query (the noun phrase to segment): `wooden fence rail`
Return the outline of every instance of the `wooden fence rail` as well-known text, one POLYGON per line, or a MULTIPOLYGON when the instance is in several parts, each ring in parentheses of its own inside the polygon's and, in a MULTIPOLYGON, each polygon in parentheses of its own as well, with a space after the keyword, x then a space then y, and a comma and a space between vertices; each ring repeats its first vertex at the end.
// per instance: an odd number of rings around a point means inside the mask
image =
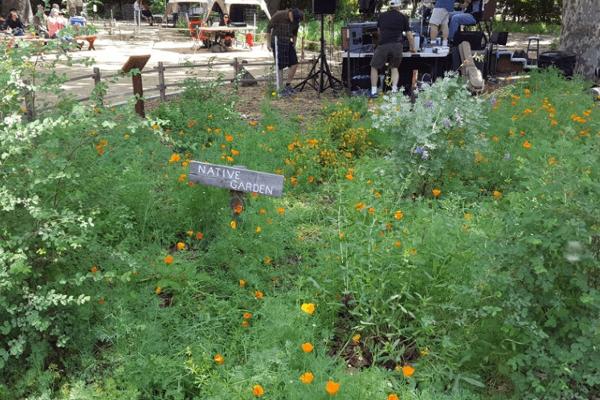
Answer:
MULTIPOLYGON (((141 71, 141 76, 146 76, 152 74, 158 74, 158 85, 149 87, 143 90, 147 92, 159 91, 158 96, 152 96, 152 98, 157 98, 164 102, 175 94, 166 93, 168 88, 179 88, 185 85, 182 83, 166 83, 167 71, 172 70, 187 70, 197 68, 232 67, 234 76, 229 82, 242 84, 269 81, 273 79, 267 76, 257 77, 250 79, 242 77, 245 68, 258 67, 275 67, 274 62, 250 62, 236 58, 231 62, 225 62, 196 64, 166 65, 162 62, 159 62, 156 67, 141 71)), ((95 88, 104 82, 111 83, 109 80, 115 78, 120 78, 128 76, 121 71, 104 75, 98 67, 94 67, 92 74, 76 76, 68 80, 63 84, 89 79, 93 80, 95 88)), ((99 96, 98 100, 103 102, 109 99, 122 96, 122 92, 117 94, 99 96)), ((314 59, 300 61, 299 64, 306 65, 313 65, 316 59, 314 59)), ((76 100, 80 102, 90 100, 92 95, 78 99, 76 100)), ((137 113, 143 116, 143 101, 141 111, 136 108, 137 113)), ((27 107, 35 107, 32 101, 28 101, 27 107)), ((28 114, 34 116, 36 111, 32 108, 28 114)), ((213 82, 218 79, 207 79, 206 82, 213 82)), ((38 111, 44 111, 50 108, 46 108, 38 111)), ((305 78, 296 77, 296 80, 305 78)))

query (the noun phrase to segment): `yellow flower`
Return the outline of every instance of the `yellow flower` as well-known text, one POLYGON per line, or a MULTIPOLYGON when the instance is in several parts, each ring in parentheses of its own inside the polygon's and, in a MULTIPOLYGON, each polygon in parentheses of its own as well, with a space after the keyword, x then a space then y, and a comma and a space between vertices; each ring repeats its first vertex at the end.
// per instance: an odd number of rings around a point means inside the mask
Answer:
POLYGON ((356 334, 352 336, 352 342, 356 345, 358 345, 359 344, 361 339, 361 335, 360 334, 356 334))
POLYGON ((414 256, 418 253, 417 252, 416 248, 411 248, 409 251, 410 255, 414 256))
POLYGON ((291 177, 290 180, 290 182, 292 186, 296 186, 298 182, 298 179, 295 177, 291 177))
POLYGON ((310 315, 313 315, 315 311, 316 307, 314 303, 303 303, 301 306, 301 310, 306 313, 310 315))
POLYGON ((164 259, 165 264, 169 265, 173 263, 174 259, 174 257, 170 255, 167 255, 164 259))
POLYGON ((441 195, 442 191, 440 189, 436 188, 435 187, 432 191, 432 195, 436 198, 437 198, 441 195))
POLYGON ((216 364, 221 365, 224 363, 224 358, 221 354, 217 353, 213 358, 216 364))
POLYGON ((325 387, 325 391, 331 396, 332 396, 336 395, 340 388, 340 383, 334 381, 330 379, 326 384, 325 387))
POLYGON ((249 125, 253 127, 257 126, 258 122, 255 120, 251 120, 250 122, 249 120, 249 125))
POLYGON ((192 237, 194 233, 194 231, 192 230, 188 230, 186 233, 188 237, 192 237))
POLYGON ((179 154, 175 153, 173 153, 170 158, 169 161, 170 164, 179 162, 181 158, 179 154))
POLYGON ((184 250, 186 248, 186 244, 182 242, 178 242, 176 245, 177 249, 180 251, 184 250))
POLYGON ((303 352, 307 353, 311 353, 313 351, 314 347, 311 342, 306 342, 302 344, 301 343, 301 348, 303 352))
POLYGON ((267 131, 270 132, 274 131, 275 129, 276 128, 272 125, 267 125, 266 128, 267 131))
POLYGON ((314 379, 314 375, 309 371, 307 371, 300 376, 299 380, 304 384, 310 384, 312 383, 314 379))
POLYGON ((266 209, 262 208, 259 210, 259 214, 261 215, 265 215, 267 213, 266 209))
POLYGON ((254 385, 252 389, 252 392, 255 397, 261 397, 263 396, 265 392, 263 387, 261 385, 257 384, 258 385, 254 385))
POLYGON ((473 215, 470 213, 465 213, 464 215, 464 219, 468 221, 472 220, 473 215))
POLYGON ((415 370, 412 366, 408 365, 404 365, 403 367, 402 365, 402 372, 404 376, 405 377, 412 377, 415 371, 415 370))
POLYGON ((404 213, 401 211, 399 210, 394 213, 394 218, 397 220, 402 220, 404 216, 404 213))
POLYGON ((258 290, 256 290, 255 293, 255 298, 259 300, 264 298, 264 293, 262 291, 258 290))
POLYGON ((257 226, 255 230, 256 233, 259 234, 262 232, 262 228, 259 226, 257 226))
POLYGON ((548 159, 548 163, 551 167, 552 166, 556 165, 558 161, 557 160, 556 158, 552 156, 548 159))
POLYGON ((230 224, 231 229, 235 229, 233 230, 237 229, 237 222, 235 220, 232 220, 231 219, 230 224))
POLYGON ((155 290, 156 295, 160 295, 162 291, 162 288, 160 287, 156 287, 155 290))
POLYGON ((497 135, 493 135, 491 138, 492 141, 497 143, 498 141, 499 143, 499 137, 497 135))
POLYGON ((493 193, 492 193, 495 200, 499 200, 502 196, 502 192, 495 190, 494 189, 493 193))
POLYGON ((243 288, 245 287, 247 282, 243 279, 240 279, 239 281, 239 285, 242 289, 243 288))

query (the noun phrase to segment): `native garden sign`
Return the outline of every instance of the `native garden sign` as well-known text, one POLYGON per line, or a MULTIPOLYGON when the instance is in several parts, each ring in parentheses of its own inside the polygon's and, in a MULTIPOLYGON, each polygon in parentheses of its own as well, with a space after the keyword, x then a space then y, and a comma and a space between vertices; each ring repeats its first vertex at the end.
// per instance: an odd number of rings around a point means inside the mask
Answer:
POLYGON ((233 191, 257 193, 269 196, 278 197, 282 196, 284 177, 281 175, 249 170, 242 167, 233 167, 194 161, 193 161, 190 164, 189 180, 207 185, 228 189, 233 191))

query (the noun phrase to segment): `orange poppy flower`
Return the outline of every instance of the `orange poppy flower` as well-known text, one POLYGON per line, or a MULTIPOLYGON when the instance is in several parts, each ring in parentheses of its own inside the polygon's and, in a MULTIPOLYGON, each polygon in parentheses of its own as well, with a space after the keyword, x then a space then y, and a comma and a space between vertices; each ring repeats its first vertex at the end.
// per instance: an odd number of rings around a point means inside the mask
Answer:
POLYGON ((267 131, 269 132, 273 132, 275 130, 275 126, 271 125, 267 125, 266 128, 267 131))
POLYGON ((349 173, 345 175, 345 178, 348 180, 352 181, 353 179, 353 175, 350 173, 349 173))
POLYGON ((162 291, 162 288, 160 287, 156 287, 155 290, 156 295, 160 295, 162 291))
POLYGON ((404 213, 401 211, 399 210, 394 213, 394 218, 397 220, 402 220, 404 216, 404 213))
POLYGON ((266 265, 270 265, 272 262, 272 258, 268 256, 265 256, 263 259, 263 263, 266 265))
POLYGON ((202 240, 204 236, 202 232, 197 232, 196 235, 196 239, 198 240, 202 240))
POLYGON ((279 207, 278 206, 277 211, 279 215, 284 215, 285 213, 285 208, 281 207, 279 207))
POLYGON ((399 396, 397 394, 393 393, 388 395, 387 400, 400 400, 399 396))
POLYGON ((221 354, 217 353, 213 358, 216 364, 221 365, 224 363, 224 358, 221 354))
POLYGON ((173 153, 170 158, 169 161, 170 164, 176 163, 180 161, 181 159, 180 155, 176 153, 173 153))
POLYGON ((234 140, 233 136, 228 134, 229 135, 225 135, 225 140, 228 142, 232 142, 234 140))
POLYGON ((234 213, 237 214, 241 214, 243 210, 243 208, 242 204, 237 204, 234 208, 234 213))
POLYGON ((264 388, 260 385, 256 384, 258 385, 254 385, 252 389, 252 392, 255 397, 261 397, 263 396, 265 392, 264 388))
POLYGON ((248 320, 246 319, 250 319, 252 318, 252 314, 248 312, 244 312, 246 313, 243 313, 243 319, 248 320))
POLYGON ((403 366, 402 367, 402 372, 405 378, 406 377, 412 377, 416 369, 409 365, 405 365, 403 366))
POLYGON ((365 208, 365 204, 362 202, 360 202, 355 205, 355 209, 358 211, 360 211, 365 208))
POLYGON ((242 327, 244 328, 248 328, 250 325, 248 321, 247 320, 243 320, 241 324, 242 327))
POLYGON ((361 339, 361 335, 360 334, 356 334, 352 336, 352 342, 356 345, 358 345, 359 344, 361 339))
POLYGON ((336 382, 332 380, 328 380, 328 381, 325 386, 325 391, 331 396, 333 396, 337 394, 341 386, 339 382, 336 382))
POLYGON ((301 310, 306 313, 310 315, 312 315, 315 313, 316 307, 314 303, 303 303, 301 306, 301 310))
POLYGON ((174 257, 170 255, 167 255, 164 259, 165 264, 169 265, 173 263, 174 259, 174 257))
POLYGON ((300 376, 299 380, 304 384, 310 384, 313 382, 314 378, 313 372, 307 371, 300 376))
POLYGON ((435 187, 432 191, 432 195, 436 198, 437 198, 441 195, 442 191, 440 189, 436 188, 435 187))
POLYGON ((302 343, 301 346, 302 351, 306 353, 310 353, 312 352, 314 348, 313 344, 309 342, 304 342, 306 343, 302 343))
POLYGON ((99 304, 101 305, 105 304, 105 299, 104 297, 100 297, 98 301, 99 304))
POLYGON ((532 144, 527 140, 525 140, 525 141, 522 146, 524 146, 522 147, 528 150, 532 148, 532 144))
POLYGON ((98 270, 97 266, 93 265, 90 270, 90 272, 94 274, 94 272, 95 274, 98 270))
POLYGON ((492 192, 494 199, 499 200, 502 196, 502 192, 496 190, 492 192))
POLYGON ((256 291, 255 292, 255 298, 259 300, 264 298, 264 293, 262 291, 258 290, 256 291))

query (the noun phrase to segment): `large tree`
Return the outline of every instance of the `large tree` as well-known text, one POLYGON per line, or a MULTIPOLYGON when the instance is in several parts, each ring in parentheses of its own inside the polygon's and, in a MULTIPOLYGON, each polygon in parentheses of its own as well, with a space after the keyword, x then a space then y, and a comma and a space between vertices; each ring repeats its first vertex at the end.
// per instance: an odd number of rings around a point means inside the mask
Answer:
POLYGON ((562 27, 560 45, 561 49, 575 54, 577 57, 577 71, 589 79, 600 81, 600 0, 563 0, 562 27))

